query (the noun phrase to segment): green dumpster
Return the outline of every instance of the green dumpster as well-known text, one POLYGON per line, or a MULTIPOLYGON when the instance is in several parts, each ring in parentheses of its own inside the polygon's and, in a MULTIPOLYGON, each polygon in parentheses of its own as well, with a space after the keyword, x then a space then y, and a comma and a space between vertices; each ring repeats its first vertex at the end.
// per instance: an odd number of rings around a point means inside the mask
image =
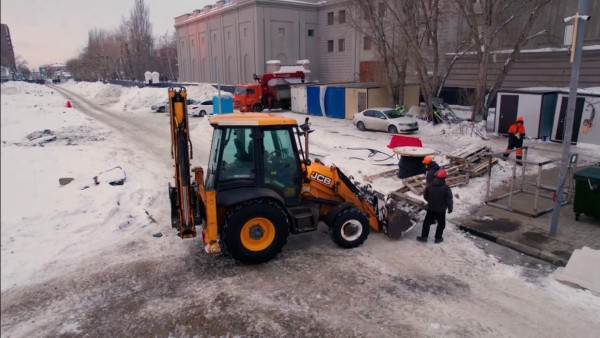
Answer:
POLYGON ((592 166, 579 171, 574 174, 574 178, 576 182, 574 202, 573 208, 574 210, 576 220, 579 220, 580 214, 583 213, 589 216, 600 218, 600 166, 592 166))

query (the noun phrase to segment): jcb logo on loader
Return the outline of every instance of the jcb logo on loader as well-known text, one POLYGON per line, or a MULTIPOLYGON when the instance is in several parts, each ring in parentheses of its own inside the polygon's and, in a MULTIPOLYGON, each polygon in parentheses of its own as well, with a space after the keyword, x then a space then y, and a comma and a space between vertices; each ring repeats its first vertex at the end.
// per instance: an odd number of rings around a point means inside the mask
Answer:
POLYGON ((332 179, 316 172, 312 172, 310 177, 311 179, 324 184, 326 185, 330 185, 332 183, 332 179))

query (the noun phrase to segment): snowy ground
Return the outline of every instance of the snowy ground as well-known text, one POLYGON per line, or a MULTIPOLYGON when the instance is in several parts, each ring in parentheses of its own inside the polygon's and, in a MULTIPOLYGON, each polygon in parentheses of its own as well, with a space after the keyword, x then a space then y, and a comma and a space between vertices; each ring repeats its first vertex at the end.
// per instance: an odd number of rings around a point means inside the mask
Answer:
MULTIPOLYGON (((56 88, 11 81, 1 86, 1 285, 2 337, 74 335, 111 336, 231 336, 235 335, 264 336, 596 336, 600 321, 600 297, 557 283, 550 273, 539 273, 534 279, 523 267, 506 265, 474 245, 468 236, 448 225, 443 245, 424 245, 414 240, 420 226, 398 241, 373 233, 362 247, 351 250, 338 249, 323 230, 291 237, 282 253, 274 261, 258 266, 243 266, 226 257, 205 256, 198 240, 180 240, 170 228, 167 184, 172 178, 169 125, 165 114, 153 113, 148 106, 166 98, 166 89, 126 88, 98 83, 70 83, 59 86, 77 94, 71 98, 74 108, 64 108, 66 100, 56 88), (118 166, 125 171, 127 180, 123 185, 95 184, 93 177, 118 166), (60 187, 59 178, 75 178, 70 184, 60 187)), ((333 163, 355 178, 393 168, 394 158, 384 161, 381 154, 369 158, 369 150, 349 148, 373 148, 390 154, 388 133, 360 132, 349 121, 310 116, 312 125, 310 152, 327 163, 333 163)), ((422 123, 418 134, 425 146, 439 151, 438 162, 445 164, 443 154, 474 143, 485 143, 497 151, 503 150, 507 139, 490 134, 487 142, 476 136, 461 135, 459 126, 432 126, 422 123)), ((194 166, 206 166, 212 130, 206 118, 191 118, 194 166)), ((455 188, 455 218, 482 204, 485 180, 479 178, 460 188, 455 188)), ((529 160, 560 158, 560 145, 530 140, 529 160)), ((600 161, 600 148, 582 145, 573 148, 588 162, 600 161)), ((215 88, 202 85, 188 88, 190 98, 201 99, 212 97, 215 88)), ((384 193, 397 189, 400 182, 390 178, 375 180, 372 187, 384 193)), ((501 185, 510 173, 509 163, 501 163, 493 170, 494 185, 501 185)), ((281 113, 303 122, 305 114, 281 113)))

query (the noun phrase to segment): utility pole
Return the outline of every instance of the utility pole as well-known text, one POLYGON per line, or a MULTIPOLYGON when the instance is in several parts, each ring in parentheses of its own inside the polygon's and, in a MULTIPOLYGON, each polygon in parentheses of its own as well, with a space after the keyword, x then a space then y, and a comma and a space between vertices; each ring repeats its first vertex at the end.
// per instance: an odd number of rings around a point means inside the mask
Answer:
POLYGON ((567 171, 570 164, 570 150, 574 120, 575 106, 577 95, 578 80, 579 76, 584 32, 584 24, 589 18, 587 14, 588 0, 579 0, 579 8, 577 13, 573 16, 565 18, 565 23, 574 19, 573 38, 571 50, 571 59, 572 65, 569 96, 566 115, 562 149, 562 157, 559 175, 557 182, 556 198, 555 198, 551 221, 550 231, 549 235, 556 235, 558 228, 558 220, 563 199, 563 190, 567 177, 567 171))
MULTIPOLYGON (((218 112, 219 115, 222 115, 222 107, 221 92, 219 78, 218 73, 218 69, 219 68, 215 67, 215 72, 217 84, 218 92, 218 102, 219 100, 218 107, 219 111, 218 112)), ((213 104, 214 106, 214 103, 213 104)))

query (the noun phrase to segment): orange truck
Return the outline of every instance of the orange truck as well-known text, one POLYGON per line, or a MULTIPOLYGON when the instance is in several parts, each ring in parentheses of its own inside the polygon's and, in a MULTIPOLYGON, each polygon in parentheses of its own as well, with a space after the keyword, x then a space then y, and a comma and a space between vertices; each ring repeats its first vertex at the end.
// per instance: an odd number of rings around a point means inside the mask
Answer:
POLYGON ((234 93, 234 109, 244 112, 260 112, 266 109, 289 109, 291 106, 291 96, 289 84, 269 84, 270 81, 276 79, 288 79, 295 78, 300 79, 303 84, 306 76, 302 71, 279 73, 268 73, 261 76, 254 74, 253 77, 257 83, 237 84, 234 93))

